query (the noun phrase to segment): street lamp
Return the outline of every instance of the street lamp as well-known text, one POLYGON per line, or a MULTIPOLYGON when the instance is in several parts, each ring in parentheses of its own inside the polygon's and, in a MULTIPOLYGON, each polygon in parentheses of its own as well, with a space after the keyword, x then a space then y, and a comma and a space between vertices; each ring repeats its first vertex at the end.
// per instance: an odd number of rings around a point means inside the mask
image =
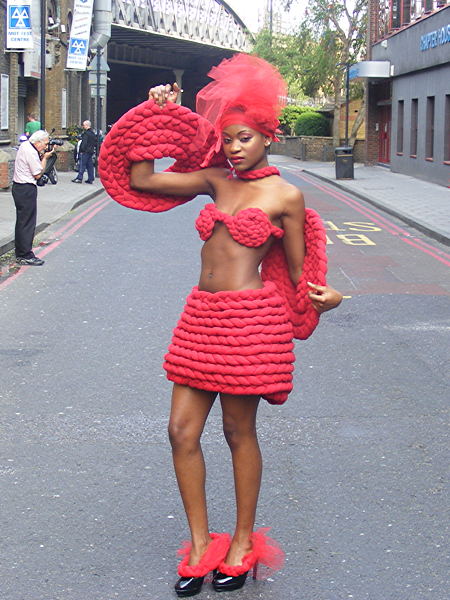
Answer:
POLYGON ((101 63, 102 55, 110 36, 102 33, 96 32, 91 36, 90 42, 91 50, 95 55, 95 63, 96 107, 96 127, 97 131, 96 150, 96 175, 98 176, 99 153, 100 147, 100 133, 102 118, 102 97, 101 93, 102 87, 102 82, 104 91, 106 87, 106 75, 107 65, 105 71, 103 71, 101 63))
POLYGON ((349 61, 343 63, 339 63, 335 66, 345 68, 345 82, 346 80, 345 86, 346 90, 345 99, 346 108, 345 115, 345 146, 349 146, 349 105, 350 97, 349 99, 350 93, 350 68, 353 63, 349 61))
POLYGON ((349 97, 350 79, 349 77, 350 63, 348 60, 345 66, 346 68, 346 107, 345 130, 345 145, 348 146, 349 144, 349 131, 348 133, 349 125, 349 97))

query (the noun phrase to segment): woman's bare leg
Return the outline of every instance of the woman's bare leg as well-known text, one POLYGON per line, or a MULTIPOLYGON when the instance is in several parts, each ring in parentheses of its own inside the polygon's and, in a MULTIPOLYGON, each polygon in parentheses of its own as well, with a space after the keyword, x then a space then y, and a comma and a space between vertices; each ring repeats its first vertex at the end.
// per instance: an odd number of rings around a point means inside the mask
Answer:
POLYGON ((236 527, 228 554, 225 561, 228 565, 236 565, 241 564, 243 556, 253 548, 250 539, 253 530, 261 481, 262 465, 262 459, 256 432, 256 418, 259 401, 259 396, 236 396, 221 394, 224 433, 232 454, 237 512, 236 527))
POLYGON ((192 547, 189 564, 194 565, 198 563, 210 542, 205 489, 206 470, 200 440, 206 420, 214 402, 216 394, 195 389, 185 386, 174 384, 172 395, 171 413, 168 428, 176 476, 191 533, 192 547))

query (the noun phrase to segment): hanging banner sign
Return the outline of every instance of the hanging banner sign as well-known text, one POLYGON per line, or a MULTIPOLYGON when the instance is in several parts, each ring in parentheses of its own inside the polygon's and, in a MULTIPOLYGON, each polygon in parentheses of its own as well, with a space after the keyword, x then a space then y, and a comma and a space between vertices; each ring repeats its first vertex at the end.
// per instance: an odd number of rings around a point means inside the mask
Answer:
POLYGON ((94 0, 75 0, 74 5, 74 11, 72 24, 66 65, 68 69, 73 69, 82 71, 86 70, 89 46, 89 42, 91 26, 93 5, 94 0))
POLYGON ((26 0, 7 0, 7 24, 6 49, 24 49, 33 48, 33 37, 31 23, 31 2, 26 0))

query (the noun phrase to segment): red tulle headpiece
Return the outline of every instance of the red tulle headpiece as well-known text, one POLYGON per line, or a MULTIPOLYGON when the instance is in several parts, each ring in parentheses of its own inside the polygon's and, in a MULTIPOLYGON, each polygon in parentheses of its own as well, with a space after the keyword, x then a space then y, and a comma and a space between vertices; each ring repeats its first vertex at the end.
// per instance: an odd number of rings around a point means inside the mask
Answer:
MULTIPOLYGON (((216 130, 218 141, 213 151, 219 151, 221 143, 221 131, 230 124, 244 124, 262 133, 273 140, 277 141, 276 134, 279 123, 279 116, 286 103, 287 93, 287 86, 281 75, 275 67, 266 61, 255 56, 240 54, 236 54, 230 59, 225 59, 217 66, 212 68, 208 74, 214 81, 205 86, 197 95, 196 112, 212 123, 216 130)), ((202 134, 200 130, 199 135, 201 140, 202 134)))

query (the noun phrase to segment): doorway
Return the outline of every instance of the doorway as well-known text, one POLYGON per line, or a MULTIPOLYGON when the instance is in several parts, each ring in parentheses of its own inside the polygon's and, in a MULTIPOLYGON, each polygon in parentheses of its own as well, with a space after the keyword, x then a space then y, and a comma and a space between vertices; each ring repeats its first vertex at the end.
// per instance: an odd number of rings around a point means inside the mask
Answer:
POLYGON ((378 106, 379 124, 379 144, 378 161, 381 163, 390 163, 390 150, 391 128, 391 105, 378 106))

